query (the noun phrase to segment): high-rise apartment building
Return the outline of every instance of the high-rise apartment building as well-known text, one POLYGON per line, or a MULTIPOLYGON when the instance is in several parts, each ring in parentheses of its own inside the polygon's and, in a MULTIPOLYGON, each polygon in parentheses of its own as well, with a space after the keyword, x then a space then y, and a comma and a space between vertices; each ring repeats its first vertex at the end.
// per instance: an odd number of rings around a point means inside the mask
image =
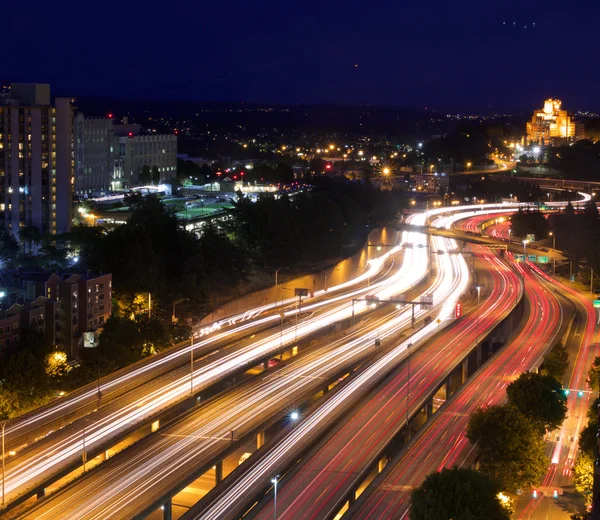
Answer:
POLYGON ((577 123, 571 115, 565 110, 561 109, 561 100, 552 99, 545 100, 543 108, 535 111, 532 117, 531 121, 527 122, 527 138, 528 142, 542 145, 555 144, 566 141, 572 141, 583 138, 583 125, 577 123))
POLYGON ((70 98, 58 98, 51 105, 49 84, 12 84, 9 93, 0 97, 0 228, 8 230, 17 237, 21 229, 28 226, 36 227, 43 233, 62 233, 70 230, 72 217, 72 195, 74 166, 73 147, 73 110, 70 98))

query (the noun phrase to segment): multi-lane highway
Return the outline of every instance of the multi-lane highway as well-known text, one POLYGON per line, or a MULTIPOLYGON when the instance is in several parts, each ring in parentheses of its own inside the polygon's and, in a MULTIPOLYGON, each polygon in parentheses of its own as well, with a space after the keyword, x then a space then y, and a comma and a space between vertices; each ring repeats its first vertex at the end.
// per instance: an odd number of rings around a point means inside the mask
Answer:
MULTIPOLYGON (((247 505, 240 497, 250 500, 262 489, 271 476, 283 471, 294 458, 296 453, 321 437, 328 427, 337 422, 362 397, 379 382, 381 378, 408 355, 408 348, 410 343, 416 353, 412 357, 418 356, 416 369, 422 378, 427 370, 439 365, 442 372, 446 366, 445 354, 437 354, 426 369, 421 363, 432 356, 432 352, 421 355, 421 347, 427 339, 437 332, 439 325, 436 320, 420 329, 408 339, 402 341, 388 353, 367 367, 353 379, 347 382, 335 395, 298 424, 282 441, 272 446, 247 470, 223 482, 224 486, 217 490, 218 494, 214 496, 209 495, 183 517, 187 518, 220 519, 237 518, 244 510, 247 505)), ((433 313, 446 326, 452 322, 455 303, 468 287, 469 277, 468 269, 462 255, 440 254, 438 258, 439 265, 438 286, 433 290, 434 301, 443 302, 433 313)), ((446 252, 455 250, 457 246, 455 242, 435 236, 432 244, 439 251, 446 252)), ((421 389, 418 388, 411 398, 415 400, 414 405, 421 397, 421 389)), ((396 409, 396 414, 404 417, 404 408, 396 409)), ((406 373, 399 379, 406 379, 406 373)), ((307 502, 303 507, 310 507, 307 502)))
MULTIPOLYGON (((322 443, 317 450, 303 458, 290 477, 283 480, 278 495, 278 519, 319 519, 332 518, 337 512, 345 510, 349 493, 355 490, 381 456, 384 449, 406 424, 407 390, 407 366, 403 365, 359 406, 349 416, 344 425, 322 443)), ((482 337, 483 333, 498 324, 518 302, 519 280, 515 273, 493 253, 480 249, 481 261, 490 274, 478 282, 486 286, 479 313, 474 305, 472 312, 418 351, 411 357, 410 416, 422 409, 425 401, 468 354, 482 337)), ((273 504, 271 500, 261 511, 257 518, 264 519, 273 518, 273 504)))
MULTIPOLYGON (((188 472, 193 475, 194 469, 210 461, 214 455, 231 443, 231 431, 238 437, 250 431, 266 417, 280 411, 290 399, 302 397, 306 392, 317 391, 326 379, 327 373, 334 373, 372 352, 375 336, 368 332, 354 339, 330 345, 316 357, 302 358, 263 380, 255 380, 210 405, 210 409, 202 408, 175 424, 140 442, 122 456, 118 455, 72 485, 43 501, 25 516, 32 518, 52 518, 59 510, 77 518, 127 518, 153 505, 155 501, 177 486, 188 472)), ((426 275, 428 252, 426 245, 426 237, 417 233, 403 233, 402 243, 415 245, 405 250, 403 266, 383 281, 370 285, 369 292, 382 299, 400 294, 408 290, 426 275)), ((298 335, 314 329, 323 320, 329 323, 351 316, 352 306, 347 299, 324 316, 305 319, 298 329, 298 335)), ((396 334, 410 322, 410 314, 404 311, 378 326, 377 332, 381 341, 396 334)), ((220 367, 210 367, 196 370, 195 380, 208 377, 220 367)), ((225 356, 225 364, 237 361, 233 355, 225 356)), ((356 303, 355 313, 367 304, 362 301, 356 303)), ((290 341, 286 336, 295 334, 294 329, 284 333, 284 341, 290 341)), ((390 255, 398 253, 400 248, 391 250, 390 255)), ((152 396, 142 401, 153 401, 152 396)))
MULTIPOLYGON (((103 397, 100 408, 93 412, 97 406, 96 387, 89 387, 7 427, 6 450, 15 450, 16 454, 6 460, 4 488, 6 502, 26 496, 28 492, 81 461, 83 446, 89 451, 99 446, 111 447, 107 442, 190 395, 191 390, 190 371, 190 345, 150 361, 137 365, 102 382, 103 397), (38 424, 51 425, 61 413, 74 415, 72 419, 64 421, 56 431, 44 435, 35 442, 17 449, 27 432, 38 429, 38 424), (71 420, 83 413, 88 414, 78 420, 71 420)), ((274 308, 276 304, 267 305, 233 317, 231 327, 195 344, 194 349, 195 357, 193 387, 196 392, 278 350, 348 315, 351 299, 364 297, 366 293, 381 291, 394 282, 397 273, 386 268, 386 260, 399 252, 400 248, 396 247, 369 262, 365 271, 349 282, 328 288, 325 299, 318 299, 303 306, 303 316, 309 315, 296 324, 294 319, 258 334, 264 325, 279 324, 281 317, 277 314, 261 315, 274 308)), ((406 279, 415 283, 426 274, 427 264, 422 262, 418 267, 410 266, 410 275, 406 279)), ((285 317, 294 317, 298 311, 294 306, 295 299, 283 301, 285 317)), ((355 314, 363 313, 367 308, 364 300, 353 305, 355 314)))

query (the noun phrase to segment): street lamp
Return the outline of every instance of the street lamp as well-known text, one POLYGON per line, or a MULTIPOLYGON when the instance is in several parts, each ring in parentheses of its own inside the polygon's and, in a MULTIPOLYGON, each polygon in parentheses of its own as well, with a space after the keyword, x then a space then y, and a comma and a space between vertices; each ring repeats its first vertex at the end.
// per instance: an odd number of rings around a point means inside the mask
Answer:
POLYGON ((2 458, 2 498, 1 505, 4 509, 5 501, 5 429, 9 422, 9 420, 4 420, 0 422, 1 433, 2 439, 1 438, 2 458))
POLYGON ((194 354, 194 335, 192 330, 185 327, 179 327, 186 331, 190 334, 190 390, 192 396, 193 394, 193 376, 194 354))
POLYGON ((276 268, 268 266, 265 266, 265 267, 274 271, 275 275, 275 302, 277 302, 278 298, 278 272, 282 269, 288 269, 288 267, 284 266, 276 268))
POLYGON ((510 244, 511 241, 511 238, 512 228, 509 228, 508 231, 508 238, 509 236, 508 240, 510 244))
POLYGON ((477 285, 476 287, 477 291, 477 310, 476 331, 476 344, 478 344, 479 325, 480 311, 480 292, 482 287, 481 285, 477 285))
POLYGON ((407 348, 408 352, 407 363, 407 382, 406 417, 406 424, 407 430, 408 432, 409 422, 409 405, 410 383, 410 350, 413 345, 412 343, 408 343, 407 348))
POLYGON ((552 231, 550 231, 548 235, 553 237, 553 249, 556 249, 556 237, 552 231))
POLYGON ((184 301, 189 300, 189 298, 183 298, 173 302, 172 307, 172 323, 175 324, 177 323, 177 319, 175 313, 175 309, 176 305, 184 301))
POLYGON ((276 475, 275 477, 271 479, 271 483, 273 484, 274 488, 274 520, 278 519, 277 518, 277 487, 279 476, 280 475, 276 475))
POLYGON ((527 240, 523 240, 524 254, 524 262, 528 261, 527 260, 526 251, 526 246, 528 241, 527 240))

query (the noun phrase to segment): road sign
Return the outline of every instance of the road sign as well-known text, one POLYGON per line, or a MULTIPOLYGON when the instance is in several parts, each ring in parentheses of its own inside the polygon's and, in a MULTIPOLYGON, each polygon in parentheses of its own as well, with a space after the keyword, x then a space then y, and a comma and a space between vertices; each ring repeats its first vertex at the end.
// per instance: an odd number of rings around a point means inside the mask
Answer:
POLYGON ((301 296, 305 297, 308 296, 309 290, 308 288, 294 288, 295 296, 301 296))
POLYGON ((459 302, 457 302, 455 308, 455 318, 460 318, 462 315, 462 304, 459 302))
POLYGON ((537 258, 537 256, 535 255, 530 255, 532 254, 528 255, 528 261, 532 262, 536 262, 537 258))
POLYGON ((535 234, 527 234, 526 237, 527 242, 535 242, 535 234))
POLYGON ((433 293, 429 293, 429 294, 422 296, 421 295, 420 301, 421 303, 432 304, 433 304, 433 293))
POLYGON ((600 300, 594 300, 593 303, 594 308, 600 308, 600 300))
POLYGON ((547 256, 538 256, 537 258, 537 262, 540 263, 549 263, 549 257, 547 256))
POLYGON ((518 262, 524 262, 525 260, 525 255, 521 254, 515 254, 514 257, 515 261, 518 262))

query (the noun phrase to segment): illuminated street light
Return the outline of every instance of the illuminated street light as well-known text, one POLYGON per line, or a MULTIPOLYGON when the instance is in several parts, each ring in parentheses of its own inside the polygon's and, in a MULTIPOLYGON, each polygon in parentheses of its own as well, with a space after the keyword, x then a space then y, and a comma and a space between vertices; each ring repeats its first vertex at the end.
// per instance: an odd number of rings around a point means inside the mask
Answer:
POLYGON ((534 146, 532 150, 535 155, 539 155, 539 154, 541 150, 539 146, 534 146))
POLYGON ((274 520, 278 519, 277 518, 277 487, 279 476, 280 475, 276 475, 275 477, 271 479, 271 483, 273 484, 274 488, 274 520))
POLYGON ((298 411, 294 410, 289 415, 290 419, 295 422, 296 421, 298 420, 300 416, 298 411))
POLYGON ((388 167, 384 167, 382 171, 383 175, 389 175, 391 172, 390 168, 388 167))

